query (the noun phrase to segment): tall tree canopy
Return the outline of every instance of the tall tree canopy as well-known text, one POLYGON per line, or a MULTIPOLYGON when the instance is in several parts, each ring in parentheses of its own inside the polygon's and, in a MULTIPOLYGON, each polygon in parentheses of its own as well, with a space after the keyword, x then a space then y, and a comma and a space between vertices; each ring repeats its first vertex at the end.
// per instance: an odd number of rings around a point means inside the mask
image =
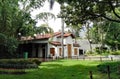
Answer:
POLYGON ((43 24, 38 27, 36 27, 36 34, 42 34, 49 33, 53 33, 54 32, 52 28, 47 25, 49 24, 43 24))
POLYGON ((56 20, 54 19, 56 19, 55 15, 49 12, 41 12, 43 13, 38 13, 40 14, 36 15, 36 19, 41 20, 45 22, 45 24, 48 24, 48 21, 52 19, 56 20))
POLYGON ((29 30, 33 30, 31 29, 35 26, 35 22, 36 23, 34 19, 31 18, 31 14, 30 13, 33 9, 38 8, 40 8, 43 4, 45 0, 0 0, 0 33, 4 33, 5 35, 10 36, 16 37, 19 32, 20 32, 24 35, 30 34, 29 30), (25 32, 26 30, 27 32, 27 33, 25 32))
POLYGON ((0 45, 0 55, 2 55, 8 57, 6 56, 16 55, 14 54, 18 44, 16 39, 18 35, 18 33, 21 33, 23 35, 28 35, 33 34, 32 31, 33 33, 33 28, 34 28, 36 23, 34 19, 31 18, 31 14, 30 13, 33 9, 40 8, 43 4, 45 0, 0 0, 0 42, 1 40, 0 45))
POLYGON ((88 20, 94 20, 100 18, 106 19, 111 21, 118 22, 120 23, 120 12, 117 12, 120 10, 119 6, 120 8, 120 1, 118 0, 56 0, 63 5, 61 7, 62 10, 60 14, 63 19, 64 17, 65 22, 69 25, 78 25, 80 23, 84 23, 88 20), (113 14, 114 14, 116 18, 114 18, 110 15, 113 14), (64 3, 67 3, 67 6, 64 5, 64 3))

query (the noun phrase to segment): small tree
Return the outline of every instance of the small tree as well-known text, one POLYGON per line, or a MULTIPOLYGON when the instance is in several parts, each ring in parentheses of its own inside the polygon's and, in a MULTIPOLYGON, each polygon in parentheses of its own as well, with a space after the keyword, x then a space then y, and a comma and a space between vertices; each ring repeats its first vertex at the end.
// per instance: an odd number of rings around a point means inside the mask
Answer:
POLYGON ((0 58, 12 58, 16 56, 16 51, 18 44, 18 40, 17 42, 16 38, 6 36, 5 34, 0 33, 0 53, 1 57, 0 58))

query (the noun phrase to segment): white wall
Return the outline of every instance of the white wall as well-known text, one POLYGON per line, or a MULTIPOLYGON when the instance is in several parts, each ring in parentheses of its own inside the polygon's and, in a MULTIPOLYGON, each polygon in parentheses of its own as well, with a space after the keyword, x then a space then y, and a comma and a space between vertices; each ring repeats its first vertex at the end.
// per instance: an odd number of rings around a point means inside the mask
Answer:
POLYGON ((71 36, 64 38, 64 44, 73 44, 73 40, 71 36))
MULTIPOLYGON (((64 40, 64 44, 66 44, 66 46, 64 46, 64 56, 67 57, 68 57, 68 49, 67 44, 71 44, 71 56, 74 56, 74 51, 73 42, 74 42, 72 37, 70 35, 69 37, 65 37, 64 40)), ((56 46, 49 44, 48 45, 48 54, 50 54, 50 48, 55 48, 55 56, 59 56, 59 51, 60 53, 59 48, 61 48, 61 46, 56 46)), ((51 41, 57 41, 61 42, 61 38, 59 38, 53 37, 51 41)), ((78 49, 78 56, 79 54, 79 47, 75 47, 78 49)))

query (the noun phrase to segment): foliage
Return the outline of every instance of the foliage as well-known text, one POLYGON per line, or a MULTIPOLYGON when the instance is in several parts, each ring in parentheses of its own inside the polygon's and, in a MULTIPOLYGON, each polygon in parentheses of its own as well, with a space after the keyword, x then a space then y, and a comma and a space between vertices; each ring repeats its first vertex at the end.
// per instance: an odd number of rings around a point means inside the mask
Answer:
POLYGON ((0 0, 0 6, 1 4, 0 9, 0 32, 8 36, 18 37, 17 36, 17 34, 20 33, 23 35, 31 35, 34 29, 32 28, 34 28, 36 23, 34 19, 31 18, 31 14, 30 13, 33 9, 40 8, 42 6, 43 6, 45 0, 0 0))
POLYGON ((93 51, 86 51, 85 55, 88 56, 93 56, 97 55, 97 53, 93 51))
POLYGON ((38 65, 42 64, 41 63, 41 61, 37 59, 35 59, 31 61, 38 65))
POLYGON ((15 54, 15 53, 18 43, 17 39, 18 37, 18 33, 21 33, 22 37, 23 36, 33 35, 35 33, 34 31, 36 23, 35 18, 34 20, 31 16, 31 10, 32 12, 34 8, 35 9, 39 8, 44 5, 45 0, 0 0, 0 52, 1 56, 0 59, 3 56, 7 57, 11 57, 17 54, 15 54))
POLYGON ((120 55, 120 50, 116 50, 118 51, 111 51, 110 54, 113 55, 120 55))
POLYGON ((55 15, 51 13, 47 12, 41 12, 43 13, 39 13, 37 16, 36 14, 36 19, 44 21, 47 25, 48 23, 48 21, 52 19, 56 19, 55 15))
POLYGON ((4 34, 0 33, 0 45, 5 46, 6 40, 7 38, 4 34))
POLYGON ((89 21, 94 23, 95 21, 96 23, 95 28, 91 30, 94 32, 93 37, 92 35, 93 41, 94 43, 99 42, 103 47, 106 44, 110 46, 111 46, 112 49, 118 50, 119 48, 119 41, 116 39, 119 39, 119 33, 118 35, 119 27, 117 30, 117 34, 115 31, 114 33, 112 32, 111 31, 115 28, 118 28, 116 27, 112 27, 114 26, 119 26, 120 20, 120 7, 119 9, 120 4, 119 0, 106 0, 108 1, 104 0, 64 0, 60 1, 62 0, 57 0, 61 5, 61 14, 60 12, 59 17, 63 18, 65 22, 68 26, 74 26, 78 27, 79 24, 85 24, 89 21), (106 20, 109 21, 109 22, 110 23, 106 23, 106 20), (112 21, 111 25, 110 22, 110 21, 112 21), (111 27, 109 27, 109 24, 110 24, 111 27), (110 31, 112 33, 110 35, 110 31), (100 23, 100 27, 99 25, 100 23), (107 6, 104 6, 105 5, 107 6), (109 34, 106 34, 107 33, 109 34), (117 35, 117 38, 116 36, 117 35))
POLYGON ((54 32, 52 28, 47 25, 49 24, 44 24, 40 25, 38 28, 37 26, 35 30, 36 34, 40 34, 43 33, 41 34, 49 33, 53 33, 54 32))
MULTIPOLYGON (((114 49, 118 50, 119 48, 118 49, 119 45, 120 41, 119 42, 120 36, 119 32, 120 30, 120 24, 119 23, 111 22, 110 23, 108 28, 110 29, 108 29, 108 33, 107 33, 105 38, 107 38, 105 40, 106 44, 110 45, 112 49, 114 49)), ((106 31, 107 29, 105 28, 102 30, 106 31)))
POLYGON ((42 64, 40 63, 42 62, 36 59, 32 60, 27 59, 29 60, 22 60, 24 59, 20 60, 13 59, 11 60, 0 60, 0 68, 9 68, 20 69, 24 69, 28 68, 26 69, 31 68, 38 68, 38 65, 42 64))
POLYGON ((60 14, 61 17, 64 18, 65 22, 69 25, 76 25, 76 26, 80 23, 84 24, 86 21, 91 20, 95 20, 101 18, 104 20, 105 19, 116 22, 120 22, 120 17, 117 9, 119 9, 120 4, 119 4, 120 2, 117 0, 64 0, 60 1, 62 0, 56 0, 61 4, 61 8, 62 10, 60 14), (116 18, 114 18, 110 15, 114 14, 116 18), (63 4, 66 3, 67 5, 67 6, 63 4), (104 6, 105 5, 107 6, 104 6))
POLYGON ((18 40, 17 42, 16 38, 11 37, 7 37, 7 36, 1 33, 0 34, 0 39, 1 43, 0 41, 0 46, 1 50, 0 48, 1 57, 0 58, 2 58, 3 54, 5 58, 10 57, 10 56, 15 57, 16 54, 15 54, 18 44, 18 40))
POLYGON ((103 73, 107 73, 107 66, 110 66, 110 72, 114 73, 118 73, 118 71, 117 71, 120 66, 119 67, 120 62, 119 61, 117 62, 111 62, 103 63, 97 66, 99 71, 103 73))
POLYGON ((120 27, 119 23, 107 21, 101 21, 99 22, 94 22, 94 24, 92 28, 90 30, 90 38, 92 39, 93 43, 97 43, 101 44, 102 48, 103 47, 106 45, 110 46, 112 50, 118 50, 120 45, 119 44, 120 40, 119 42, 120 36, 119 31, 120 31, 119 27, 120 27))
POLYGON ((102 34, 103 23, 94 23, 92 28, 90 28, 90 38, 92 41, 92 43, 98 44, 99 42, 100 44, 102 39, 101 39, 103 32, 102 34))
POLYGON ((52 28, 50 27, 49 26, 49 20, 54 19, 55 20, 56 19, 55 15, 49 12, 43 12, 39 13, 37 16, 36 14, 36 19, 39 20, 43 21, 44 23, 45 24, 41 24, 38 28, 37 26, 35 29, 36 34, 39 34, 44 33, 42 34, 47 33, 53 33, 54 32, 52 28))
POLYGON ((12 55, 14 55, 14 54, 16 51, 18 45, 18 41, 14 38, 12 37, 8 37, 7 41, 5 45, 6 46, 6 50, 12 55))
POLYGON ((23 9, 25 11, 29 12, 33 10, 33 9, 37 9, 43 6, 45 1, 46 0, 18 0, 21 5, 21 9, 23 9))
POLYGON ((68 32, 73 33, 78 39, 80 37, 79 33, 81 29, 82 25, 81 24, 78 26, 71 26, 73 25, 65 27, 68 28, 68 32))

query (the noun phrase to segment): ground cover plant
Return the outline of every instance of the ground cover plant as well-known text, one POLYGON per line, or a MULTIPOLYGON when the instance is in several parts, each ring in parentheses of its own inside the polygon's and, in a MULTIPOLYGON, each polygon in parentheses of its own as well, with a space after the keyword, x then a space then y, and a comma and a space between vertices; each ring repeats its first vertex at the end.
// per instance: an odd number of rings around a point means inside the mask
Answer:
MULTIPOLYGON (((108 79, 107 76, 107 74, 105 73, 100 73, 102 72, 98 71, 98 67, 97 66, 103 63, 105 63, 104 61, 102 62, 98 61, 94 61, 90 60, 92 61, 83 60, 79 60, 73 59, 75 60, 68 59, 70 60, 57 60, 49 62, 44 62, 40 65, 38 69, 30 70, 32 71, 26 71, 28 72, 27 74, 19 75, 7 75, 7 76, 2 74, 1 76, 0 74, 0 79, 90 79, 89 76, 89 71, 92 71, 93 73, 93 78, 96 79, 108 79)), ((111 78, 114 79, 119 79, 119 75, 114 73, 111 73, 111 78)))
POLYGON ((8 59, 10 60, 6 59, 1 59, 0 62, 0 74, 24 74, 27 72, 25 70, 38 68, 38 67, 41 63, 42 62, 37 59, 8 59))

